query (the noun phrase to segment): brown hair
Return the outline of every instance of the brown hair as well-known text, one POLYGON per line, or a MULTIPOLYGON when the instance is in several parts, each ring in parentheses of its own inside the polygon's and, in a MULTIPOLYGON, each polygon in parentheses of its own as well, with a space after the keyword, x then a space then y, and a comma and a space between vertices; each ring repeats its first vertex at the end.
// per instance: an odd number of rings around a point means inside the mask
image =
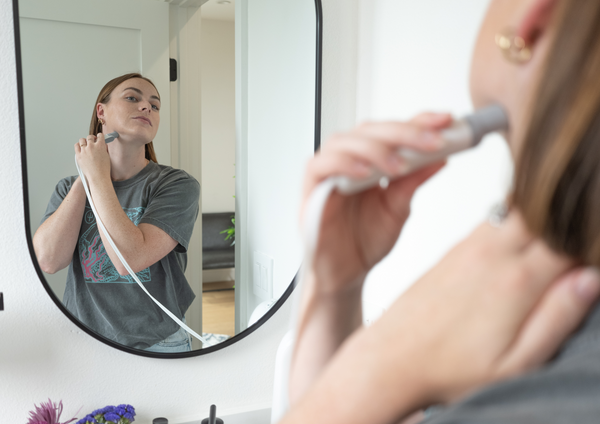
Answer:
POLYGON ((544 73, 537 88, 534 105, 530 112, 530 119, 522 150, 518 155, 512 203, 521 211, 530 230, 536 235, 545 239, 552 248, 580 260, 585 264, 600 266, 600 0, 561 0, 557 5, 554 17, 557 30, 555 38, 548 55, 544 73))
MULTIPOLYGON (((89 129, 89 135, 96 135, 102 131, 102 127, 97 116, 96 105, 99 103, 106 104, 110 101, 110 97, 115 88, 123 82, 133 78, 137 78, 142 79, 150 83, 156 90, 156 87, 152 81, 138 73, 130 73, 115 78, 106 83, 100 92, 94 105, 94 109, 89 129)), ((152 141, 145 145, 145 158, 158 164, 152 141)))

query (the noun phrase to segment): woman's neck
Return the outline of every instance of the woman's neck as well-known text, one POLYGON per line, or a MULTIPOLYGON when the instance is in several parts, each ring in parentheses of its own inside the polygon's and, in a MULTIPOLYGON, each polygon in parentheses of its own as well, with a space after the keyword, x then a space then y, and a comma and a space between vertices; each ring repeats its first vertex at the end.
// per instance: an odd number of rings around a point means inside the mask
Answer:
POLYGON ((145 157, 145 146, 134 149, 126 149, 116 143, 114 146, 109 145, 109 151, 111 163, 111 181, 123 181, 131 178, 138 174, 149 162, 145 157))

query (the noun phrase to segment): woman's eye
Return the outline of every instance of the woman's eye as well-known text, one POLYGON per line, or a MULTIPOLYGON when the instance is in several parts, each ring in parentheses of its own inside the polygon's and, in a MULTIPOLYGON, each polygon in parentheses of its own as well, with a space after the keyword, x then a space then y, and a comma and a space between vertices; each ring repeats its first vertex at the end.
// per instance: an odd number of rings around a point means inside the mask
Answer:
POLYGON ((127 96, 126 99, 129 100, 134 101, 138 101, 136 100, 138 99, 133 96, 127 96))
POLYGON ((159 111, 159 107, 155 105, 152 105, 152 108, 157 111, 159 111))

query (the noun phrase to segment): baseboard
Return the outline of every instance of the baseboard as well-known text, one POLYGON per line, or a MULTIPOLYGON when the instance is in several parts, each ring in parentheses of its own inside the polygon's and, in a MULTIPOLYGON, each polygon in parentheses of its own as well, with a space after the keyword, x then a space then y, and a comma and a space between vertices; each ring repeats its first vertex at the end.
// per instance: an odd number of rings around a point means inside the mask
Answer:
POLYGON ((203 270, 202 273, 202 279, 203 283, 207 283, 225 281, 231 281, 235 280, 235 268, 224 268, 226 269, 203 270))

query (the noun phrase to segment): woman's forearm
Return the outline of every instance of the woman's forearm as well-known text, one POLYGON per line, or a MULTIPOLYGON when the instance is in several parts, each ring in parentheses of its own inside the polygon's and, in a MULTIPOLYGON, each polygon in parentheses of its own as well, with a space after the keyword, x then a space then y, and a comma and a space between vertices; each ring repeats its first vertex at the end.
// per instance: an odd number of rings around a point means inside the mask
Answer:
POLYGON ((33 243, 38 262, 43 271, 52 274, 68 266, 71 262, 76 245, 85 209, 86 196, 81 182, 78 178, 73 184, 69 192, 58 208, 38 229, 33 238, 33 243))
MULTIPOLYGON (((109 175, 104 178, 98 178, 94 180, 88 180, 90 190, 95 207, 103 223, 119 250, 134 272, 138 272, 145 268, 140 268, 137 262, 142 259, 143 251, 142 246, 144 242, 144 236, 142 232, 129 218, 122 209, 109 175)), ((101 236, 104 247, 110 259, 115 266, 120 275, 125 275, 128 273, 108 241, 106 235, 98 225, 98 230, 101 236)))
POLYGON ((423 364, 410 355, 390 348, 390 344, 398 346, 400 342, 384 337, 378 332, 373 333, 370 329, 361 328, 347 338, 307 393, 292 406, 289 413, 279 424, 297 424, 311 422, 326 422, 330 424, 386 424, 400 422, 427 404, 428 389, 426 380, 420 379, 419 370, 423 364), (395 354, 388 354, 391 349, 395 354))
MULTIPOLYGON (((131 221, 122 208, 115 192, 111 179, 108 175, 106 178, 98 178, 90 182, 90 190, 94 204, 103 223, 122 255, 133 271, 137 273, 161 259, 177 246, 177 242, 160 229, 150 224, 142 224, 138 227, 131 221)), ((128 272, 109 243, 105 233, 99 228, 104 247, 120 275, 127 275, 128 272)))
POLYGON ((306 279, 301 306, 300 317, 290 375, 290 398, 292 405, 306 392, 344 341, 358 328, 362 325, 362 319, 361 296, 362 284, 352 285, 353 288, 337 293, 324 293, 319 290, 319 281, 313 276, 306 279))

